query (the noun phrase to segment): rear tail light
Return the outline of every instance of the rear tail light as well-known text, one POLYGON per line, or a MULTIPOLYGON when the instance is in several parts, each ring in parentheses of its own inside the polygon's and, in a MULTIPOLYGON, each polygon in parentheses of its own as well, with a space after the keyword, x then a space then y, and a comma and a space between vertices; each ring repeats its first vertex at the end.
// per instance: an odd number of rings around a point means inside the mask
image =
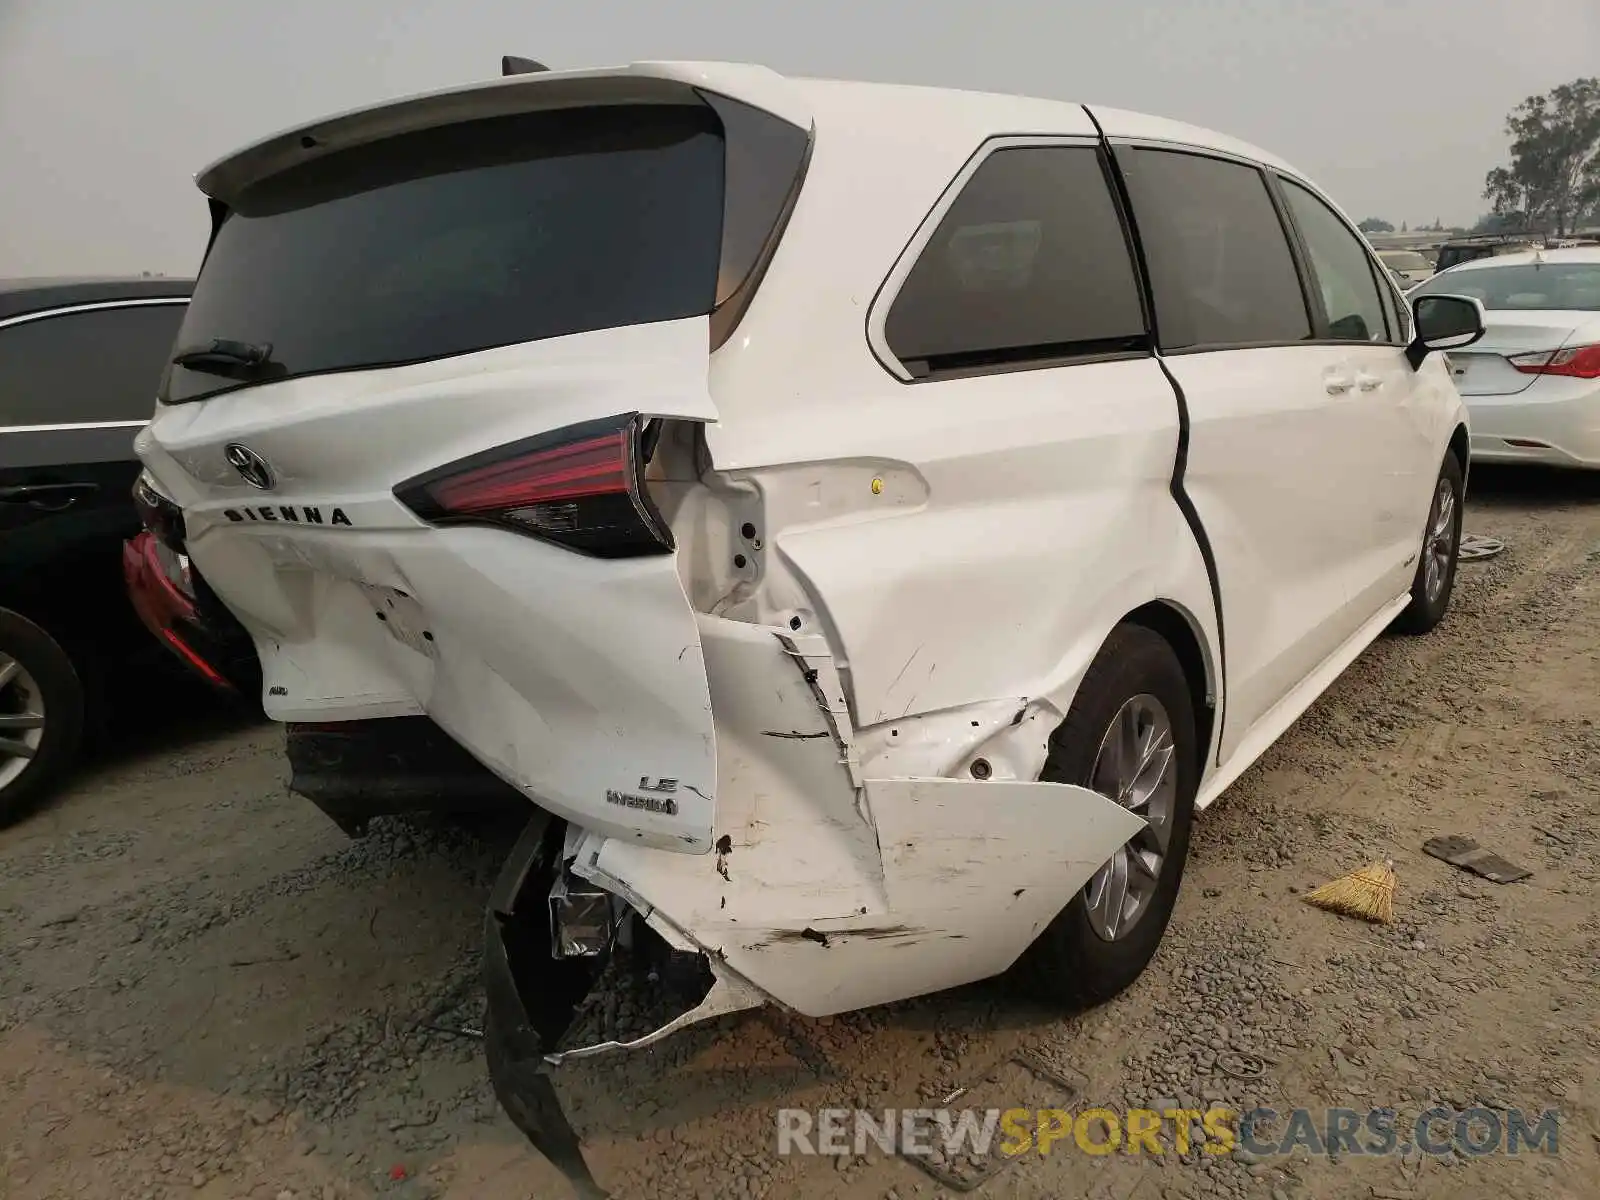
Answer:
POLYGON ((142 472, 134 484, 133 499, 143 525, 152 535, 154 557, 162 572, 172 585, 192 600, 196 595, 185 549, 185 527, 181 508, 157 490, 148 472, 142 472))
POLYGON ((158 537, 153 536, 152 550, 155 559, 165 577, 173 586, 191 601, 196 598, 188 556, 169 547, 158 537))
POLYGON ((497 525, 595 557, 617 558, 666 553, 674 549, 672 535, 641 483, 643 420, 636 413, 573 426, 477 454, 406 481, 393 489, 396 498, 419 517, 433 524, 468 523, 497 525))
POLYGON ((181 508, 157 490, 148 472, 141 472, 133 487, 133 499, 144 526, 160 540, 175 550, 183 550, 185 531, 181 508))
POLYGON ((1586 345, 1565 348, 1554 351, 1539 351, 1508 356, 1508 360, 1519 372, 1536 375, 1554 375, 1586 379, 1600 379, 1600 345, 1586 345))

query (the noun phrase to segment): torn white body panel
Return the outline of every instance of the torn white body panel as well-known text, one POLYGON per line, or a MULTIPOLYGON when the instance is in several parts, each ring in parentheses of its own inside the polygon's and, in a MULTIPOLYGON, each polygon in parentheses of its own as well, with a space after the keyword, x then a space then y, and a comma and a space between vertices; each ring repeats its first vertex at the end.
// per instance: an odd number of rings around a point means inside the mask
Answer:
MULTIPOLYGON (((766 545, 749 557, 752 573, 791 572, 816 608, 818 621, 846 674, 849 704, 860 729, 1002 696, 1036 697, 1067 690, 1118 619, 1154 597, 1171 596, 1211 623, 1209 579, 1170 488, 1180 426, 1171 388, 1153 361, 1085 364, 1091 380, 1070 405, 1016 373, 987 377, 976 395, 969 381, 937 382, 885 393, 879 381, 843 378, 817 384, 811 422, 797 428, 781 412, 706 428, 712 459, 730 478, 757 490, 766 545), (751 460, 774 451, 766 426, 781 422, 789 428, 785 457, 759 465, 751 460), (970 421, 972 404, 990 415, 984 423, 970 421)), ((773 622, 781 613, 739 610, 727 614, 773 622)))
POLYGON ((1108 857, 1143 825, 1142 819, 1097 793, 1067 784, 934 779, 867 780, 866 791, 884 847, 878 880, 771 880, 763 871, 781 865, 791 852, 782 842, 737 845, 709 889, 699 877, 705 861, 598 838, 584 845, 578 873, 637 898, 679 928, 696 946, 779 1002, 810 1016, 821 1016, 925 994, 995 976, 1008 968, 1108 857), (852 886, 888 893, 888 902, 880 911, 814 918, 816 892, 836 895, 852 886))
MULTIPOLYGON (((1008 967, 1116 848, 1142 827, 1142 819, 1097 793, 1065 785, 1012 780, 865 777, 856 768, 853 736, 847 725, 834 726, 844 710, 828 658, 800 652, 787 632, 702 616, 701 628, 719 737, 718 853, 711 859, 664 853, 596 833, 579 844, 574 871, 616 892, 764 994, 809 1016, 824 1015, 935 991, 995 975, 1008 967)), ((997 725, 1010 729, 1010 707, 992 713, 997 725)))

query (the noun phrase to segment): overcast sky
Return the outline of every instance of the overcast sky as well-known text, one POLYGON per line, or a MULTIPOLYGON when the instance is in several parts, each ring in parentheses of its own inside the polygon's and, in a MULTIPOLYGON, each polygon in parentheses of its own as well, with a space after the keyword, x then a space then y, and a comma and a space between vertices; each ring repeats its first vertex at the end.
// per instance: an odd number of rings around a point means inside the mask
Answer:
POLYGON ((262 135, 336 110, 497 74, 501 53, 525 54, 561 68, 654 58, 755 60, 785 72, 1011 91, 1136 109, 1213 127, 1267 147, 1307 171, 1356 217, 1378 215, 1393 221, 1468 223, 1482 211, 1482 175, 1504 157, 1503 115, 1523 97, 1596 70, 1600 9, 1596 0, 1252 0, 807 0, 613 0, 539 4, 524 0, 0 0, 0 275, 194 270, 204 244, 206 211, 191 177, 212 159, 262 135))

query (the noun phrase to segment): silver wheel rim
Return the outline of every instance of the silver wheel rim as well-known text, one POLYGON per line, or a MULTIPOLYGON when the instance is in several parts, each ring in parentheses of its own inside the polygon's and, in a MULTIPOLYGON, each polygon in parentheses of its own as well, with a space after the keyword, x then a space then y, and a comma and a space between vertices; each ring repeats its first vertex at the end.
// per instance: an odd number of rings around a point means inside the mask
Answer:
POLYGON ((1114 717, 1102 739, 1091 773, 1089 787, 1145 819, 1147 824, 1097 871, 1083 891, 1090 928, 1104 940, 1115 941, 1129 934, 1149 908, 1158 887, 1169 846, 1177 793, 1176 751, 1170 718, 1163 704, 1152 694, 1139 694, 1125 702, 1114 717))
POLYGON ((7 786, 23 773, 38 751, 44 737, 46 718, 41 692, 36 682, 17 660, 0 651, 0 790, 7 786))
POLYGON ((1454 547, 1454 523, 1456 500, 1453 487, 1448 479, 1441 478, 1437 485, 1424 553, 1424 588, 1426 597, 1430 603, 1436 602, 1442 593, 1448 574, 1454 547))

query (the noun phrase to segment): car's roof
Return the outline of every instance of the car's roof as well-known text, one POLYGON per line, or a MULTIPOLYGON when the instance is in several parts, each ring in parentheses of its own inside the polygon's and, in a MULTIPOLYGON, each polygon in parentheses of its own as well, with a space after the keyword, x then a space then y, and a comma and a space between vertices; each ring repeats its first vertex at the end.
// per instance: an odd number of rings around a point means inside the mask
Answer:
MULTIPOLYGON (((329 148, 367 141, 421 128, 560 105, 683 96, 692 88, 727 96, 804 127, 829 126, 829 136, 877 137, 886 132, 916 130, 915 145, 933 155, 956 148, 964 159, 978 139, 1011 134, 1095 133, 1084 105, 1057 100, 935 87, 784 76, 759 65, 719 62, 635 62, 626 66, 520 74, 368 106, 284 131, 245 147, 204 169, 196 178, 205 193, 226 200, 254 181, 329 148)), ((1273 155, 1226 135, 1158 117, 1092 105, 1093 114, 1108 135, 1204 146, 1300 174, 1273 155)))
POLYGON ((49 309, 117 300, 155 298, 187 298, 193 290, 193 279, 152 277, 39 277, 33 278, 0 279, 0 320, 49 309))
POLYGON ((1449 274, 1479 270, 1531 264, 1542 262, 1547 264, 1582 263, 1600 264, 1600 246, 1594 247, 1573 247, 1538 250, 1531 250, 1480 258, 1461 263, 1449 269, 1449 274))

